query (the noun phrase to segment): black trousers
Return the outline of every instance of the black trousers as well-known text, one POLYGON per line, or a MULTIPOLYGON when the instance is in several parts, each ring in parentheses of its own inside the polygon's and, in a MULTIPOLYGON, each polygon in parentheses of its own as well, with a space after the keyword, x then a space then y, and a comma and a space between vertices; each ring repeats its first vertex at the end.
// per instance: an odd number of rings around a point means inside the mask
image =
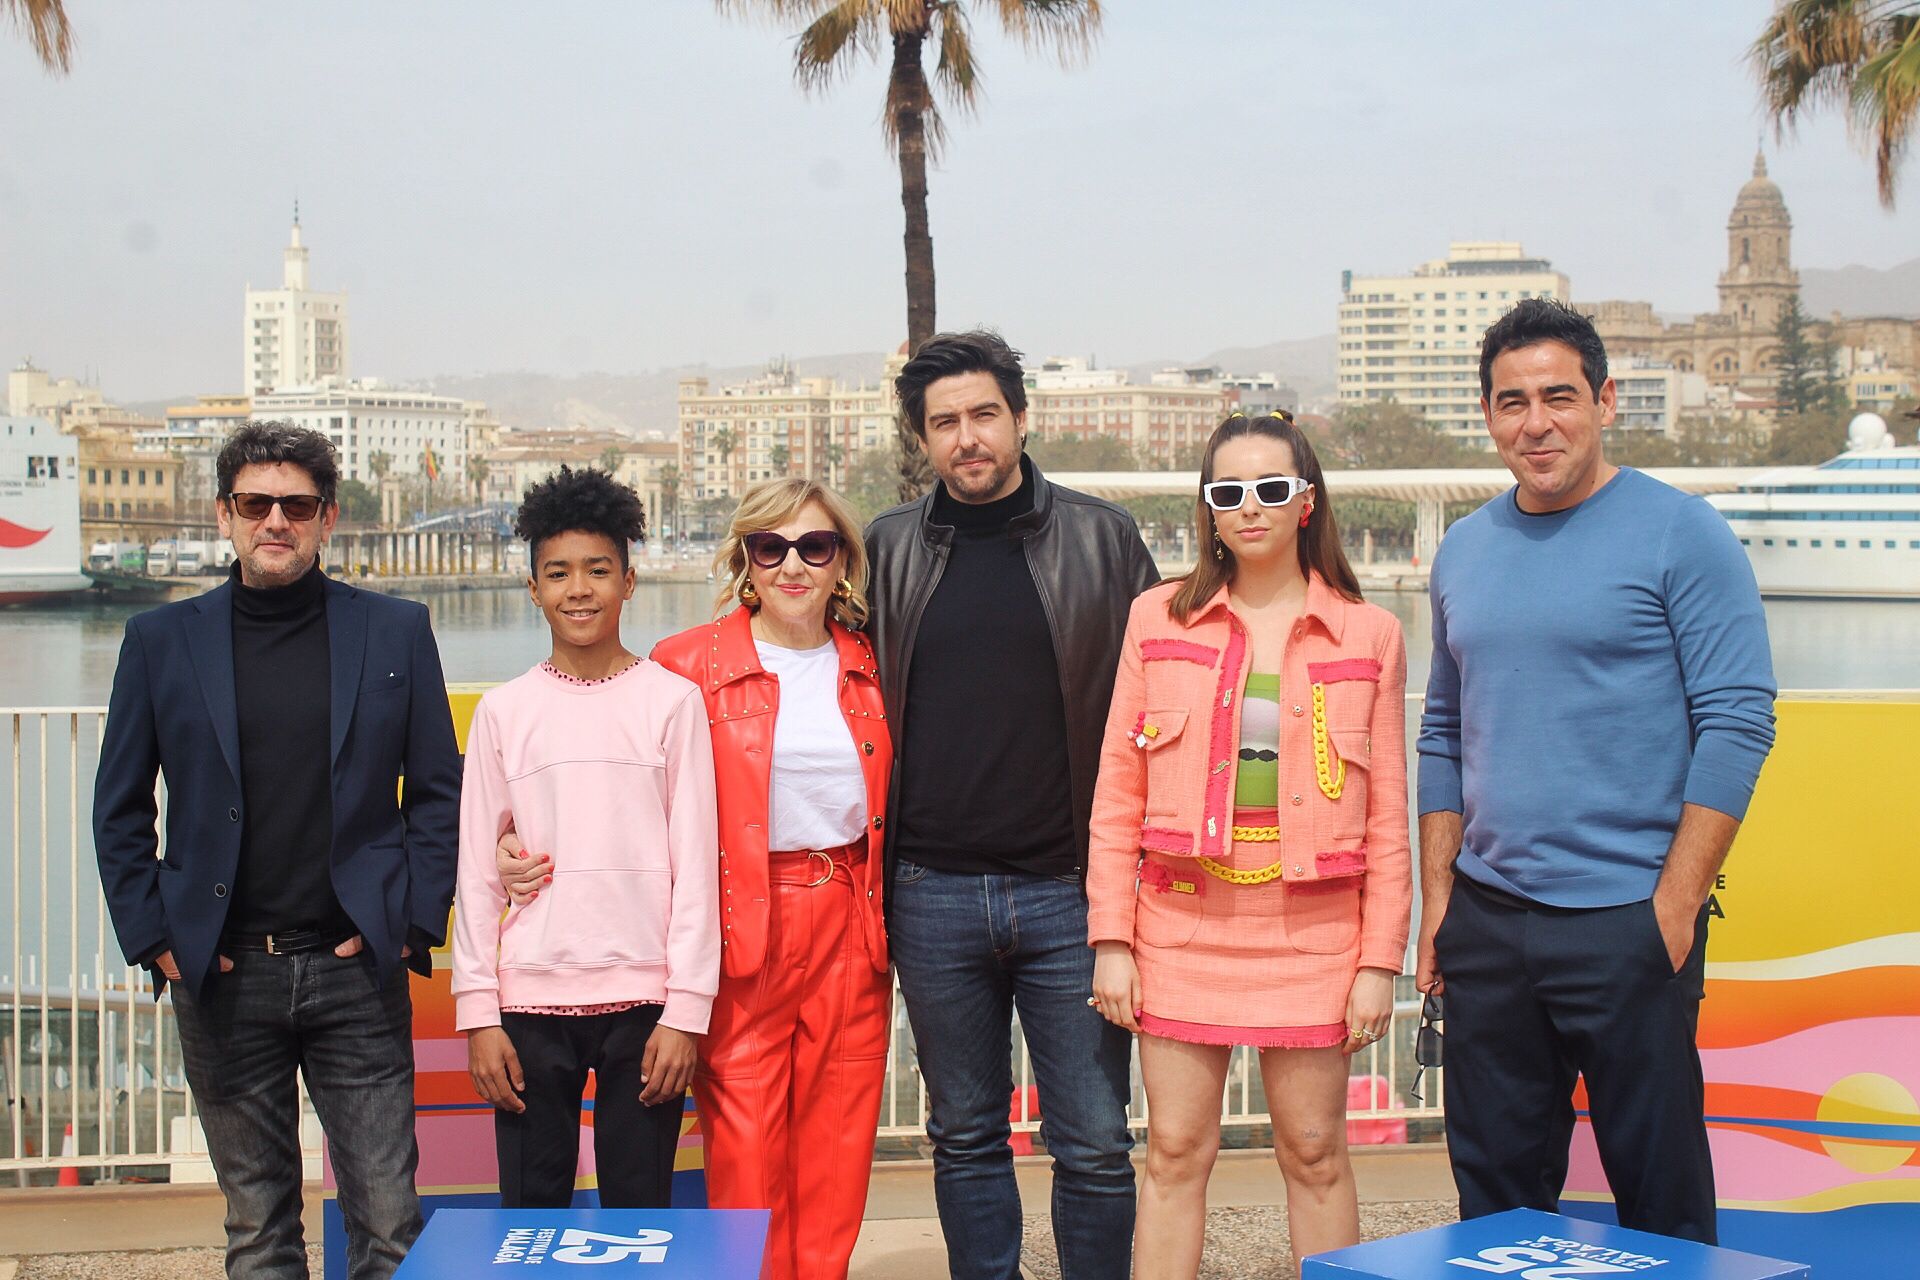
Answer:
POLYGON ((1704 1085, 1695 1039, 1703 984, 1707 927, 1704 908, 1697 923, 1693 949, 1678 974, 1672 970, 1650 901, 1587 911, 1549 907, 1499 894, 1459 875, 1435 943, 1437 964, 1445 982, 1445 1123, 1463 1220, 1519 1207, 1555 1212, 1567 1175, 1576 1076, 1585 1076, 1593 1132, 1623 1227, 1716 1244, 1715 1190, 1704 1118, 1704 1085))
POLYGON ((595 1074, 594 1143, 600 1204, 610 1208, 665 1208, 670 1206, 672 1175, 684 1106, 684 1093, 650 1106, 639 1103, 644 1048, 663 1010, 661 1005, 642 1005, 624 1012, 592 1015, 501 1014, 501 1024, 513 1044, 523 1072, 525 1112, 495 1111, 496 1139, 502 1208, 565 1208, 571 1205, 577 1165, 583 1093, 589 1069, 595 1074))

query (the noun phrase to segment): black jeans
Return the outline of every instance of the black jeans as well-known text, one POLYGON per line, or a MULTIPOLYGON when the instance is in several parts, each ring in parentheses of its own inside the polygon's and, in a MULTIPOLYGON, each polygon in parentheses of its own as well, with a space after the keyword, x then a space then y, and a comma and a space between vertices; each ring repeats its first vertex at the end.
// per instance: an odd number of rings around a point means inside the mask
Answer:
POLYGON ((1649 901, 1589 910, 1554 908, 1495 894, 1458 875, 1435 945, 1437 965, 1445 981, 1446 1127, 1463 1220, 1520 1207, 1556 1212, 1568 1170, 1575 1076, 1585 1076, 1593 1133, 1622 1226, 1712 1244, 1717 1241, 1714 1179, 1704 1120, 1704 1085, 1695 1039, 1703 985, 1707 925, 1704 908, 1696 924, 1693 949, 1677 974, 1673 969, 1649 901))
POLYGON ((594 1146, 600 1205, 609 1208, 669 1208, 673 1170, 684 1107, 684 1092, 652 1106, 639 1102, 643 1053, 664 1007, 642 1005, 619 1013, 583 1015, 502 1013, 501 1026, 512 1042, 522 1070, 524 1113, 495 1110, 496 1143, 502 1208, 566 1208, 571 1204, 578 1158, 582 1101, 588 1070, 595 1075, 594 1146))
POLYGON ((392 1275, 423 1226, 415 1184, 414 1085, 410 992, 404 967, 381 982, 369 954, 341 959, 325 948, 295 955, 235 952, 232 972, 214 975, 200 1000, 176 983, 172 988, 185 1069, 227 1207, 227 1275, 248 1280, 303 1280, 308 1274, 301 1217, 302 1168, 296 1071, 303 1075, 328 1141, 347 1237, 352 1280, 379 1280, 392 1275))

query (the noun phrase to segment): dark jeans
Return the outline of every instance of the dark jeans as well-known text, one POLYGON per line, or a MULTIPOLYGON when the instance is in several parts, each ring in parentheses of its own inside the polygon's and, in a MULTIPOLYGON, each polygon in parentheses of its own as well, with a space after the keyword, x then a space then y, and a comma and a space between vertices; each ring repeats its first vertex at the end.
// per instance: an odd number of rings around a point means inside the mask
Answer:
POLYGON ((589 1069, 595 1074, 594 1145, 600 1206, 610 1208, 669 1208, 673 1170, 684 1107, 684 1092, 650 1107, 639 1102, 644 1049, 664 1007, 643 1005, 619 1013, 584 1015, 502 1013, 501 1024, 513 1045, 523 1073, 525 1112, 495 1111, 496 1142, 502 1208, 566 1208, 571 1204, 578 1160, 582 1098, 589 1069))
POLYGON ((1692 952, 1677 975, 1673 970, 1649 900, 1590 911, 1546 907, 1488 891, 1459 875, 1435 942, 1437 963, 1445 982, 1446 1127, 1463 1220, 1520 1207, 1556 1212, 1568 1169, 1576 1075, 1585 1076, 1593 1132, 1622 1226, 1712 1244, 1717 1241, 1714 1179, 1704 1120, 1704 1085, 1695 1038, 1704 977, 1706 914, 1699 916, 1692 952))
POLYGON ((1011 1020, 1016 1007, 1031 1057, 1041 1110, 1041 1134, 1054 1165, 1052 1220, 1063 1280, 1124 1280, 1130 1271, 1135 1191, 1126 1110, 1130 1092, 1130 1037, 1088 1006, 1094 958, 1087 940, 1087 902, 1078 881, 1044 876, 953 874, 898 860, 894 873, 888 936, 930 1100, 936 1198, 954 1280, 1017 1280, 1021 1237, 1021 1208, 1015 1180, 1008 1114, 1013 1090, 1011 1020))
POLYGON ((352 1280, 390 1277, 423 1227, 415 1185, 414 1086, 410 992, 404 967, 381 982, 369 954, 343 959, 324 949, 293 955, 235 952, 232 972, 214 975, 198 1001, 180 983, 171 987, 188 1081, 227 1206, 227 1274, 252 1280, 301 1280, 308 1275, 301 1217, 302 1169, 296 1072, 303 1076, 327 1138, 348 1238, 348 1258, 352 1280))

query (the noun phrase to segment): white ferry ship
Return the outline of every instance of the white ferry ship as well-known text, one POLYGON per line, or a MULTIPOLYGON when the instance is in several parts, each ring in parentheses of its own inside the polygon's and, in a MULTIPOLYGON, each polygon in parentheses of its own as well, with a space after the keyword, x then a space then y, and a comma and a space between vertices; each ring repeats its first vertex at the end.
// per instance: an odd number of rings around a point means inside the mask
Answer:
POLYGON ((1863 412, 1850 423, 1846 452, 1819 466, 1786 467, 1761 473, 1735 491, 1710 496, 1708 500, 1724 515, 1747 550, 1763 595, 1900 599, 1920 599, 1920 445, 1899 446, 1881 416, 1863 412))
POLYGON ((0 416, 0 604, 24 603, 87 589, 90 583, 81 570, 80 519, 80 486, 76 441, 42 418, 0 416))

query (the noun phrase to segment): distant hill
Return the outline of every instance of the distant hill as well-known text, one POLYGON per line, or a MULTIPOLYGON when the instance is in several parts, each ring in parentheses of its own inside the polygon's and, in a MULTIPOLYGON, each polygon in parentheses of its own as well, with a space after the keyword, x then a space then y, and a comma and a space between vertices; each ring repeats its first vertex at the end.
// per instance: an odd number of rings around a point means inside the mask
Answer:
MULTIPOLYGON (((576 426, 670 436, 675 429, 677 385, 683 377, 705 376, 716 386, 740 382, 764 372, 765 365, 720 367, 692 365, 637 374, 591 373, 566 377, 529 371, 441 376, 410 384, 423 391, 486 402, 498 420, 519 429, 576 426)), ((1330 394, 1335 386, 1335 336, 1327 336, 1216 350, 1192 359, 1165 358, 1126 365, 1132 380, 1143 382, 1160 369, 1178 365, 1215 365, 1237 374, 1271 373, 1292 385, 1306 401, 1330 394)), ((885 353, 866 352, 794 358, 792 362, 801 376, 833 378, 847 383, 872 382, 882 375, 885 353)))
MULTIPOLYGON (((715 386, 741 382, 766 372, 766 364, 718 367, 690 365, 631 374, 595 372, 569 376, 529 371, 452 374, 398 383, 409 389, 486 402, 497 420, 515 429, 581 427, 671 438, 677 427, 677 390, 680 379, 704 375, 715 386)), ((1255 346, 1225 348, 1192 358, 1168 358, 1137 362, 1124 367, 1135 382, 1145 382, 1156 371, 1173 366, 1213 365, 1238 374, 1272 373, 1295 388, 1306 402, 1331 394, 1335 387, 1336 338, 1332 334, 1255 346)), ((791 362, 801 377, 825 377, 851 384, 877 381, 884 369, 885 353, 874 351, 792 358, 791 362)), ((159 416, 169 404, 191 403, 192 395, 127 406, 159 416)))
MULTIPOLYGON (((581 426, 645 435, 659 434, 670 438, 677 428, 677 388, 681 378, 703 376, 716 386, 743 381, 765 372, 765 364, 727 367, 692 365, 634 374, 590 373, 565 377, 528 371, 440 376, 411 384, 418 389, 438 394, 485 401, 497 420, 519 430, 581 426)), ((801 377, 831 377, 847 383, 877 380, 884 366, 884 353, 872 352, 795 358, 792 362, 801 377)))
POLYGON ((1920 319, 1920 257, 1883 270, 1854 265, 1838 269, 1800 268, 1802 306, 1811 317, 1825 318, 1835 311, 1851 316, 1898 316, 1920 319))
POLYGON ((1304 403, 1330 395, 1336 388, 1337 336, 1329 334, 1310 338, 1279 341, 1263 345, 1219 349, 1193 359, 1140 362, 1126 366, 1134 381, 1144 383, 1153 372, 1172 366, 1214 365, 1234 374, 1249 375, 1269 372, 1295 388, 1304 403))

